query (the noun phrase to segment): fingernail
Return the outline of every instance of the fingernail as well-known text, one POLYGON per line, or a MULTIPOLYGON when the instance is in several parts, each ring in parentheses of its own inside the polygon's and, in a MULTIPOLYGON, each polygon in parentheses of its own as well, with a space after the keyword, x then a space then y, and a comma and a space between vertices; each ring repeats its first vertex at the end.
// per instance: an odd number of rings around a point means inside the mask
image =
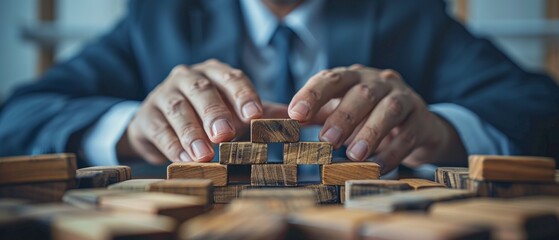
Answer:
POLYGON ((359 160, 363 160, 368 150, 368 145, 364 140, 360 140, 349 149, 349 153, 348 154, 352 159, 359 160))
POLYGON ((185 151, 184 151, 180 153, 179 156, 180 160, 183 162, 190 162, 192 161, 188 155, 185 151))
POLYGON ((306 119, 308 114, 309 114, 310 110, 309 104, 307 102, 301 101, 302 102, 298 102, 291 110, 292 113, 297 114, 306 119))
POLYGON ((342 133, 341 129, 340 129, 337 127, 331 127, 323 134, 322 139, 324 139, 326 141, 330 142, 334 145, 336 145, 339 141, 341 137, 342 133))
POLYGON ((215 121, 214 122, 212 126, 212 133, 213 137, 215 137, 221 135, 228 134, 233 132, 233 129, 231 125, 228 120, 223 119, 219 119, 215 121))
POLYGON ((260 108, 258 106, 255 102, 249 102, 245 104, 244 104, 242 108, 242 113, 244 118, 251 118, 260 114, 261 112, 260 108))
POLYGON ((207 156, 211 155, 212 151, 208 146, 203 140, 195 140, 191 145, 192 150, 196 159, 196 160, 200 160, 207 156))

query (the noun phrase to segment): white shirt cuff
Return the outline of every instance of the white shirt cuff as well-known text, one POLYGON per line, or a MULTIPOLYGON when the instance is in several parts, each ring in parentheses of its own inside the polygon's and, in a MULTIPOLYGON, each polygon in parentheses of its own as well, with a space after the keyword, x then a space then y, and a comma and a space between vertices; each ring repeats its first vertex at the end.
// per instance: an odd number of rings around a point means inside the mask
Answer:
POLYGON ((468 155, 476 154, 495 155, 510 155, 515 154, 516 150, 511 141, 501 132, 480 118, 474 113, 466 108, 456 104, 446 103, 428 105, 430 110, 431 111, 446 119, 456 130, 463 143, 468 155))
POLYGON ((116 104, 112 107, 90 128, 85 132, 82 144, 83 153, 89 165, 94 166, 105 166, 118 165, 118 159, 116 151, 116 146, 118 142, 140 105, 140 102, 132 101, 127 101, 116 104))

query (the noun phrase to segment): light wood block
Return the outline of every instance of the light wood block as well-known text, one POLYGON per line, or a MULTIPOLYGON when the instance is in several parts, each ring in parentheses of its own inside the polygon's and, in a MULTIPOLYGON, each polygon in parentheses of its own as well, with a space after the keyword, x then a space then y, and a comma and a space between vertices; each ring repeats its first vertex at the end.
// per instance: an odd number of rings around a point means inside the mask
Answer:
POLYGON ((411 190, 410 184, 404 182, 393 180, 349 180, 345 182, 345 199, 349 200, 353 199, 357 197, 383 194, 395 192, 411 190))
POLYGON ((180 222, 187 220, 206 211, 206 205, 204 204, 204 200, 199 197, 164 193, 154 192, 138 192, 124 195, 120 195, 106 196, 100 199, 100 204, 101 208, 116 211, 143 213, 158 215, 162 215, 171 217, 180 222))
POLYGON ((408 178, 406 179, 400 179, 400 181, 409 185, 412 189, 416 190, 420 189, 433 188, 443 188, 447 187, 443 184, 424 179, 414 178, 408 178))
POLYGON ((263 164, 261 165, 252 165, 251 174, 251 185, 256 186, 297 186, 297 165, 277 164, 263 164))
POLYGON ((240 198, 240 194, 242 190, 246 189, 251 185, 245 184, 241 184, 239 185, 231 185, 219 187, 215 187, 214 190, 213 195, 214 199, 214 203, 219 204, 223 204, 230 203, 231 201, 235 199, 240 198))
POLYGON ((442 184, 446 185, 446 187, 456 189, 467 189, 467 182, 469 178, 469 169, 460 167, 437 167, 435 175, 435 181, 442 184))
POLYGON ((228 208, 229 211, 236 211, 240 213, 253 212, 253 211, 260 212, 269 212, 272 214, 286 214, 290 212, 297 211, 307 208, 313 208, 316 204, 316 195, 314 191, 310 189, 296 188, 253 188, 244 190, 241 193, 241 198, 233 201, 228 208))
POLYGON ((522 182, 510 182, 490 181, 468 180, 467 183, 468 189, 473 192, 478 196, 482 197, 501 198, 510 198, 526 196, 543 195, 550 195, 559 196, 559 183, 555 183, 551 182, 547 183, 546 182, 540 183, 530 182, 526 183, 522 182))
POLYGON ((378 164, 370 162, 344 162, 340 163, 335 163, 327 165, 322 165, 322 184, 327 185, 345 185, 345 181, 352 180, 379 179, 380 175, 380 168, 378 164))
POLYGON ((63 181, 35 182, 4 185, 0 185, 0 198, 21 198, 37 202, 60 202, 65 192, 76 187, 76 183, 75 180, 67 180, 63 181))
POLYGON ((196 196, 203 200, 204 204, 208 207, 213 203, 213 184, 211 180, 207 179, 172 179, 153 183, 149 186, 149 191, 154 192, 160 192, 177 194, 193 196, 196 196))
POLYGON ((86 174, 90 172, 101 172, 108 177, 108 184, 109 185, 128 180, 132 179, 131 178, 131 168, 128 166, 93 166, 95 167, 90 167, 78 169, 76 173, 78 176, 86 174))
POLYGON ((517 156, 494 156, 474 155, 469 157, 469 175, 470 179, 479 180, 505 181, 516 182, 555 182, 555 162, 553 158, 539 157, 517 156))
POLYGON ((64 195, 62 199, 63 202, 74 206, 83 209, 96 209, 99 205, 100 201, 103 197, 110 196, 123 195, 130 194, 130 191, 112 189, 98 188, 92 189, 76 189, 67 191, 64 195))
POLYGON ((74 179, 76 174, 76 159, 74 154, 71 154, 52 154, 32 156, 23 156, 0 158, 0 185, 5 184, 24 183, 35 182, 54 181, 74 179))
POLYGON ((219 144, 219 160, 220 164, 227 164, 225 165, 234 164, 238 165, 247 164, 263 164, 267 163, 267 144, 262 143, 242 142, 224 142, 219 144))
POLYGON ((251 141, 254 143, 277 143, 298 142, 300 138, 300 126, 298 121, 289 119, 256 119, 251 121, 251 141))
POLYGON ((173 163, 168 166, 167 171, 167 179, 209 179, 213 181, 214 186, 226 186, 228 181, 227 174, 227 165, 221 165, 218 163, 173 163))
POLYGON ((325 142, 299 142, 295 143, 288 143, 284 144, 284 155, 283 160, 284 164, 331 164, 333 147, 331 143, 325 142))

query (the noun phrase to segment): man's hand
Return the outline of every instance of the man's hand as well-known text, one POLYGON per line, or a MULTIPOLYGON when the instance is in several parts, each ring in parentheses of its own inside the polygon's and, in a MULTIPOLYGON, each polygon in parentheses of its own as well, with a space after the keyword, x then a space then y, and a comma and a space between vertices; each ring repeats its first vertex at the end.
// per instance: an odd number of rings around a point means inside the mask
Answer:
POLYGON ((182 162, 195 161, 204 162, 209 161, 215 156, 211 143, 217 143, 233 139, 243 126, 249 123, 251 119, 263 116, 263 106, 251 82, 242 71, 233 68, 216 60, 209 60, 202 63, 188 67, 183 65, 176 66, 165 80, 149 94, 130 123, 124 135, 119 143, 119 154, 141 157, 154 164, 164 163, 168 159, 174 162, 182 162), (122 153, 121 149, 129 149, 128 153, 122 153))
POLYGON ((320 133, 320 140, 332 143, 336 149, 344 145, 349 146, 346 154, 352 161, 362 161, 375 154, 375 161, 381 165, 383 173, 393 169, 402 161, 408 165, 415 166, 425 163, 430 163, 446 161, 459 161, 466 158, 465 151, 459 138, 453 127, 444 120, 429 111, 420 96, 407 86, 399 74, 392 70, 381 70, 364 67, 360 65, 354 65, 348 68, 343 67, 323 71, 310 78, 306 84, 293 98, 288 109, 289 116, 304 123, 321 117, 316 115, 326 116, 323 129, 320 133), (324 109, 331 109, 330 114, 324 114, 324 109))

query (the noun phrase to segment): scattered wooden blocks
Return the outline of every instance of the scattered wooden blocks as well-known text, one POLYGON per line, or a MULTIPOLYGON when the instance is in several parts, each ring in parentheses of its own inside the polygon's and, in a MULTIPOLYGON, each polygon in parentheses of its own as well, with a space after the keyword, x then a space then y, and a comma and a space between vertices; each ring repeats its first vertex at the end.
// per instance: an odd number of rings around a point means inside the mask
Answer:
POLYGON ((299 124, 296 120, 286 119, 256 119, 251 121, 251 141, 254 143, 277 143, 298 142, 300 138, 300 128, 299 124))
POLYGON ((240 142, 224 142, 219 144, 219 158, 220 164, 226 164, 224 165, 235 164, 263 164, 267 163, 267 144, 262 143, 240 142))
POLYGON ((48 155, 24 156, 0 158, 0 185, 5 184, 23 183, 48 181, 73 180, 76 174, 76 159, 74 154, 46 154, 48 155))
POLYGON ((370 162, 345 162, 341 163, 335 163, 327 165, 322 165, 322 184, 327 185, 345 185, 345 181, 350 180, 379 179, 380 175, 380 168, 378 164, 370 162))
POLYGON ((294 143, 290 143, 284 144, 284 156, 283 158, 284 164, 330 164, 332 159, 332 155, 333 147, 331 143, 325 142, 298 142, 294 143))
POLYGON ((543 195, 550 195, 559 196, 559 183, 550 183, 520 182, 511 182, 489 181, 472 180, 468 180, 467 183, 468 189, 473 192, 480 197, 503 198, 510 198, 526 196, 543 195))
POLYGON ((128 166, 96 166, 92 167, 82 168, 76 171, 77 176, 82 176, 92 172, 101 172, 107 177, 108 181, 107 186, 113 184, 131 179, 131 168, 128 166))
POLYGON ((469 175, 470 179, 477 180, 507 181, 512 182, 555 182, 555 162, 553 158, 537 157, 503 156, 492 156, 474 155, 469 157, 469 175))
POLYGON ((221 165, 218 163, 173 163, 168 166, 167 171, 167 179, 209 179, 213 181, 214 186, 227 186, 227 165, 221 165))
POLYGON ((469 178, 469 169, 460 167, 440 167, 436 169, 435 177, 435 181, 445 185, 449 188, 460 189, 467 189, 467 182, 469 178))
POLYGON ((252 165, 251 174, 251 185, 256 186, 297 186, 297 165, 279 164, 262 164, 260 165, 252 165))
POLYGON ((413 189, 416 190, 420 189, 433 188, 443 188, 446 186, 443 184, 424 179, 414 178, 409 178, 407 179, 400 179, 401 182, 406 183, 413 189))
POLYGON ((409 184, 405 182, 393 180, 349 180, 345 182, 345 199, 349 200, 353 199, 357 197, 365 196, 376 195, 394 192, 412 190, 409 184))

